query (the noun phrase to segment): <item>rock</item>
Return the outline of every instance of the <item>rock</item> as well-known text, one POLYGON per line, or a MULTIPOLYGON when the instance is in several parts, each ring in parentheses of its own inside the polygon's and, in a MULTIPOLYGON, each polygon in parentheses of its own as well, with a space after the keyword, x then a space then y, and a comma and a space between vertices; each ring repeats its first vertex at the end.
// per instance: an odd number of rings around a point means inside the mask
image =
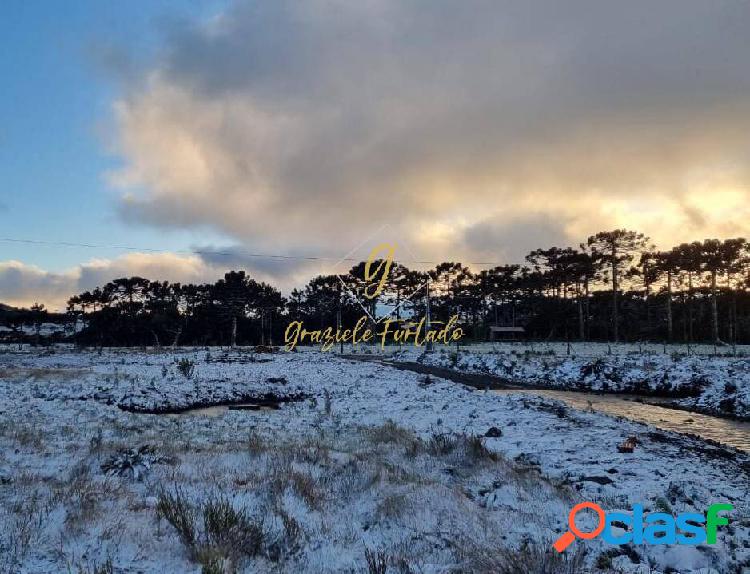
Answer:
POLYGON ((629 528, 627 524, 621 521, 613 520, 611 523, 611 525, 617 528, 619 528, 625 531, 628 531, 628 527, 629 528))
POLYGON ((525 465, 532 467, 541 467, 541 463, 539 458, 536 454, 528 453, 521 453, 514 458, 514 459, 518 464, 525 465))
POLYGON ((579 482, 593 482, 602 485, 612 484, 614 482, 611 478, 604 476, 590 476, 586 477, 582 477, 579 482))
POLYGON ((494 426, 489 428, 486 432, 484 436, 490 438, 498 438, 502 436, 502 431, 498 428, 494 426))
POLYGON ((617 446, 618 452, 623 453, 630 453, 634 452, 634 450, 637 444, 637 440, 635 436, 630 436, 621 444, 617 446))
POLYGON ((424 388, 428 387, 430 385, 434 382, 432 378, 428 375, 426 375, 426 376, 422 378, 418 384, 419 387, 424 388))

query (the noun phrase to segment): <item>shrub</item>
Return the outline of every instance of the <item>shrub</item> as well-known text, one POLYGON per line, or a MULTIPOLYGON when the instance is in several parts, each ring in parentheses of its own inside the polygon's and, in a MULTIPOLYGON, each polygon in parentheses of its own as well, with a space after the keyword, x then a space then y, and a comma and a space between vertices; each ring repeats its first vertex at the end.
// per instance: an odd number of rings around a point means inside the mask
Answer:
POLYGON ((196 514, 194 508, 179 489, 176 489, 174 494, 168 493, 162 493, 159 497, 156 509, 157 516, 164 519, 174 527, 181 541, 187 548, 192 549, 196 543, 196 514))
POLYGON ((497 455, 486 447, 481 437, 474 435, 470 435, 462 437, 466 452, 469 458, 475 461, 488 460, 497 461, 497 455))
POLYGON ((180 373, 186 378, 192 378, 194 372, 195 366, 195 362, 186 358, 184 358, 177 362, 177 368, 180 373))
POLYGON ((226 572, 224 566, 224 560, 217 558, 208 558, 202 566, 201 574, 225 574, 226 572))
POLYGON ((654 503, 654 506, 657 511, 668 514, 672 514, 673 512, 672 508, 668 501, 665 497, 657 497, 654 503))
POLYGON ((314 478, 307 474, 293 470, 289 476, 289 480, 294 491, 299 497, 303 499, 310 508, 316 509, 320 508, 325 497, 314 478))
POLYGON ((236 510, 226 497, 211 497, 196 505, 190 502, 180 490, 176 489, 174 493, 162 493, 157 504, 157 516, 164 519, 174 527, 181 541, 188 551, 191 559, 202 565, 203 571, 208 573, 223 572, 225 562, 237 563, 242 557, 254 557, 261 553, 265 538, 262 521, 256 520, 247 515, 246 510, 236 510), (199 528, 199 517, 203 521, 199 528))
POLYGON ((409 430, 399 426, 390 419, 381 425, 367 429, 366 435, 374 444, 389 444, 394 443, 408 446, 416 440, 414 434, 409 430))
POLYGON ((505 548, 483 547, 471 541, 464 540, 462 545, 458 547, 459 558, 463 558, 465 569, 460 570, 478 573, 495 574, 517 574, 521 572, 552 574, 575 574, 584 571, 584 553, 579 551, 574 553, 559 554, 550 548, 524 544, 517 550, 505 548))
POLYGON ((241 554, 251 557, 260 553, 263 541, 263 527, 249 518, 244 510, 237 511, 225 497, 210 499, 203 504, 203 516, 205 544, 211 548, 216 549, 226 556, 230 557, 234 554, 241 554))
POLYGON ((372 550, 366 547, 365 552, 365 557, 368 569, 368 574, 386 574, 388 565, 388 558, 386 553, 381 550, 372 550))
POLYGON ((426 443, 426 449, 428 453, 434 456, 441 456, 449 454, 455 450, 457 446, 457 438, 456 436, 444 433, 433 433, 426 443))
POLYGON ((282 509, 278 509, 277 513, 281 517, 284 530, 284 539, 280 543, 288 552, 293 552, 300 548, 300 541, 303 531, 301 526, 297 520, 282 509))
POLYGON ((77 570, 77 574, 114 574, 114 569, 112 561, 109 559, 99 565, 95 565, 90 569, 79 566, 77 570))
POLYGON ((257 456, 261 453, 266 450, 267 446, 264 439, 260 434, 252 430, 248 438, 247 446, 250 453, 257 456))

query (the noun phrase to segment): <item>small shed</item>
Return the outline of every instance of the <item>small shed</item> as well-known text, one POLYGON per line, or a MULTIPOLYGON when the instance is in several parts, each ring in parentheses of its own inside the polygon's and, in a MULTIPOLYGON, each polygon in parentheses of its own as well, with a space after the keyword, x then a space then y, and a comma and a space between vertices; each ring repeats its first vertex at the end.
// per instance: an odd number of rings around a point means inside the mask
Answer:
POLYGON ((525 334, 525 328, 518 326, 489 326, 490 341, 502 340, 509 341, 515 341, 523 338, 525 334))

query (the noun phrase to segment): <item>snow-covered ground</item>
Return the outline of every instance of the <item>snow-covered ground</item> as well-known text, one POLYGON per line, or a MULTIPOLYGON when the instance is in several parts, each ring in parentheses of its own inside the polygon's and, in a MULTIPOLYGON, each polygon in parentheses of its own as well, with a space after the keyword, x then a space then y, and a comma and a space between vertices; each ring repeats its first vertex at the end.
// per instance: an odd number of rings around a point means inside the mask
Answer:
POLYGON ((739 572, 750 563, 750 459, 747 455, 631 422, 567 408, 552 400, 516 395, 501 396, 378 364, 347 360, 317 352, 256 354, 245 351, 97 352, 9 350, 0 353, 0 572, 234 572, 387 572, 428 572, 670 572, 739 572), (627 510, 637 502, 648 510, 704 512, 711 503, 732 503, 731 526, 720 528, 717 546, 636 546, 619 549, 600 540, 576 542, 561 559, 549 546, 565 529, 568 509, 580 500, 594 500, 607 510, 627 510), (218 408, 183 414, 147 414, 224 403, 280 402, 279 410, 231 410, 218 408), (617 445, 634 436, 639 444, 632 454, 618 452, 617 445))
MULTIPOLYGON (((500 341, 498 342, 460 343, 457 348, 454 342, 448 350, 468 350, 476 354, 529 354, 543 356, 563 356, 570 355, 582 357, 601 357, 615 355, 649 354, 678 355, 695 355, 707 357, 719 356, 734 357, 750 357, 750 345, 723 345, 671 343, 613 343, 582 341, 565 342, 561 341, 500 341)), ((355 347, 347 346, 347 352, 390 355, 413 347, 409 345, 386 345, 382 347, 376 344, 368 345, 360 344, 355 347)), ((436 348, 447 348, 444 345, 436 348)))
MULTIPOLYGON (((41 323, 38 328, 39 336, 50 336, 54 334, 64 334, 70 331, 71 327, 67 324, 53 323, 41 323)), ((18 327, 17 331, 25 335, 33 335, 37 334, 37 327, 32 324, 23 324, 18 327)), ((12 328, 0 325, 0 333, 6 333, 11 334, 17 332, 12 328)))
POLYGON ((61 323, 45 322, 38 325, 30 324, 24 324, 13 327, 5 325, 0 325, 0 344, 10 344, 11 341, 18 345, 18 340, 36 341, 38 335, 40 342, 51 341, 70 340, 75 333, 82 331, 85 326, 84 322, 79 320, 74 323, 61 323))
POLYGON ((491 374, 513 383, 534 385, 567 390, 609 392, 649 396, 672 397, 676 405, 686 409, 721 416, 750 420, 750 358, 700 356, 675 354, 668 355, 649 352, 608 355, 563 355, 504 349, 493 352, 479 352, 473 348, 460 350, 440 348, 429 354, 412 347, 390 355, 398 360, 410 361, 467 372, 491 374))

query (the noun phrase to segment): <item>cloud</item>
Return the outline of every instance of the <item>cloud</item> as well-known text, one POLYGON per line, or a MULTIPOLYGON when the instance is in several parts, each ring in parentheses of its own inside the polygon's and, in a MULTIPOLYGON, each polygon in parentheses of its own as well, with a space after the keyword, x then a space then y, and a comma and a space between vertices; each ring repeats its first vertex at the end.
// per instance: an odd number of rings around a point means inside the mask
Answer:
POLYGON ((0 262, 0 302, 11 305, 28 306, 36 302, 42 302, 55 308, 62 308, 66 299, 73 293, 76 282, 75 272, 53 273, 47 272, 36 266, 26 264, 19 261, 11 260, 0 262))
POLYGON ((316 261, 303 262, 289 259, 271 259, 264 257, 254 257, 239 246, 219 247, 202 245, 191 254, 129 252, 114 259, 94 259, 57 273, 16 260, 0 261, 0 303, 27 307, 36 302, 44 303, 49 309, 64 310, 68 299, 73 295, 101 286, 116 278, 138 276, 153 280, 187 283, 199 283, 214 282, 230 270, 245 270, 254 280, 267 282, 288 294, 296 286, 303 285, 316 274, 333 273, 332 262, 316 261))
POLYGON ((525 216, 506 221, 497 218, 484 220, 466 229, 464 238, 466 246, 470 252, 475 253, 486 261, 499 261, 522 262, 528 251, 526 247, 528 242, 527 238, 533 237, 536 246, 545 248, 552 245, 561 246, 566 246, 568 242, 568 236, 563 222, 556 220, 545 214, 525 216))
POLYGON ((61 272, 51 272, 32 265, 13 260, 0 262, 0 302, 16 306, 28 306, 36 302, 42 302, 51 310, 64 310, 69 297, 83 291, 92 289, 120 277, 139 276, 154 280, 166 280, 183 283, 213 281, 222 276, 224 269, 207 265, 200 257, 193 255, 179 255, 168 253, 151 254, 143 253, 130 253, 111 260, 100 259, 91 261, 61 272))
POLYGON ((185 283, 202 281, 213 275, 210 270, 200 258, 194 255, 180 255, 169 253, 150 254, 146 253, 129 253, 112 260, 92 260, 79 266, 78 281, 79 288, 86 289, 101 285, 115 278, 121 277, 138 276, 154 280, 164 280, 185 283))
MULTIPOLYGON (((164 55, 116 101, 114 143, 124 163, 108 177, 123 192, 119 213, 128 221, 152 226, 219 230, 253 251, 335 255, 358 243, 367 232, 387 222, 427 259, 519 258, 528 250, 549 242, 576 244, 589 234, 613 226, 639 228, 663 245, 700 236, 746 233, 748 229, 750 90, 750 12, 741 3, 676 0, 661 2, 541 2, 417 0, 413 2, 324 0, 259 2, 237 1, 211 21, 172 25, 165 36, 164 55)), ((304 266, 285 265, 285 274, 300 273, 304 266)))
POLYGON ((285 292, 305 284, 314 275, 334 272, 330 269, 331 263, 287 257, 270 257, 263 253, 253 253, 242 247, 236 245, 227 247, 205 246, 196 247, 194 251, 208 267, 222 269, 243 269, 255 280, 269 283, 285 292))

